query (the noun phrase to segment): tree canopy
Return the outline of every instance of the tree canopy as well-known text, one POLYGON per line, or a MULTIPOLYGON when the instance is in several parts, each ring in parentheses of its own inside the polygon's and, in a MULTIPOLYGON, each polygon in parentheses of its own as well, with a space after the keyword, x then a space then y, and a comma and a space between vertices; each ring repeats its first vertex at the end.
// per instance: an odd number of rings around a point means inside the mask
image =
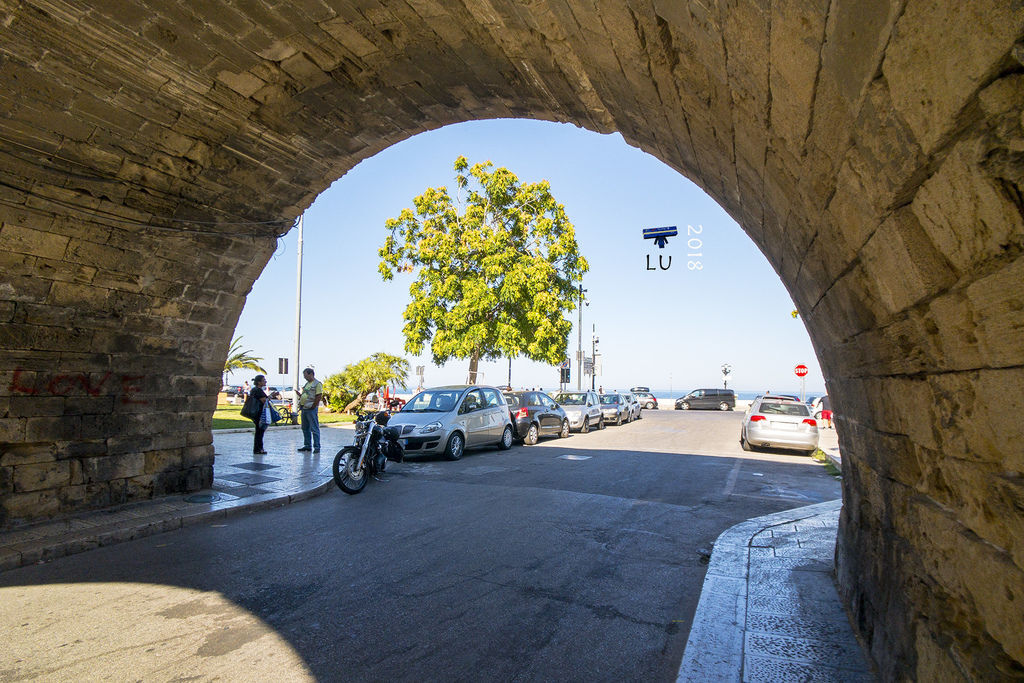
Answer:
POLYGON ((523 183, 507 168, 492 169, 491 161, 472 165, 461 155, 455 162, 457 194, 454 200, 446 187, 430 188, 413 200, 414 209, 404 208, 398 217, 385 221, 389 234, 379 252, 382 279, 391 280, 396 272, 417 272, 410 287, 411 301, 404 312, 405 351, 419 355, 429 340, 433 362, 439 365, 453 358, 469 359, 470 382, 475 382, 479 360, 521 356, 555 365, 565 359, 572 322, 565 316, 577 307, 576 287, 589 266, 581 254, 564 207, 552 197, 549 182, 523 183))

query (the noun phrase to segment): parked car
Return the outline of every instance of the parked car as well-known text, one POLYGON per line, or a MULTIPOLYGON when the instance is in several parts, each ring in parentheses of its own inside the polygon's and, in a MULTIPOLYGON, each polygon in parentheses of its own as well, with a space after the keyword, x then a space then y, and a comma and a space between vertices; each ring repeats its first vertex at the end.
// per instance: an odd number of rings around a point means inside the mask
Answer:
POLYGON ((496 445, 504 451, 512 446, 514 430, 505 398, 497 388, 478 385, 453 385, 428 389, 416 394, 399 412, 392 414, 388 426, 398 427, 399 440, 408 455, 438 453, 450 460, 458 460, 468 448, 496 445))
POLYGON ((725 389, 705 388, 692 391, 675 401, 675 409, 680 410, 701 409, 734 410, 736 403, 736 398, 733 390, 725 389))
POLYGON ((632 419, 632 408, 628 399, 623 395, 616 393, 599 395, 604 423, 614 423, 619 426, 624 422, 630 422, 632 419))
POLYGON ((809 407, 803 402, 770 396, 763 396, 754 400, 742 421, 740 440, 742 448, 749 451, 756 447, 774 447, 799 450, 811 455, 817 449, 819 437, 817 423, 811 415, 809 407))
POLYGON ((555 401, 563 408, 570 422, 571 429, 585 433, 589 432, 591 427, 596 425, 596 429, 604 429, 604 422, 600 407, 600 401, 597 393, 593 391, 585 391, 581 392, 562 392, 555 397, 555 401))
POLYGON ((529 445, 536 444, 540 436, 553 435, 564 437, 569 436, 570 430, 569 420, 565 412, 552 398, 541 392, 533 391, 504 391, 503 395, 508 405, 515 437, 529 445))
POLYGON ((243 386, 237 385, 223 385, 220 393, 225 393, 229 397, 243 394, 244 392, 243 386))
POLYGON ((632 392, 625 392, 621 394, 627 403, 630 411, 630 421, 641 419, 642 407, 639 401, 632 392))
POLYGON ((642 407, 646 409, 658 409, 658 402, 648 387, 634 387, 630 390, 637 399, 642 407))

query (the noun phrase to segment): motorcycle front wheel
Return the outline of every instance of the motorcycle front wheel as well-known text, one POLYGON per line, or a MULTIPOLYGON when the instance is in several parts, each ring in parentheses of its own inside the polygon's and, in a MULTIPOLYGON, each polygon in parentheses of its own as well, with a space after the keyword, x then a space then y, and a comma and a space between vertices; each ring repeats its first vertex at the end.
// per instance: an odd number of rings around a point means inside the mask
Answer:
POLYGON ((359 493, 365 487, 368 477, 367 469, 365 462, 362 468, 356 468, 360 453, 359 449, 350 446, 342 449, 335 456, 332 469, 334 481, 341 490, 350 495, 359 493))

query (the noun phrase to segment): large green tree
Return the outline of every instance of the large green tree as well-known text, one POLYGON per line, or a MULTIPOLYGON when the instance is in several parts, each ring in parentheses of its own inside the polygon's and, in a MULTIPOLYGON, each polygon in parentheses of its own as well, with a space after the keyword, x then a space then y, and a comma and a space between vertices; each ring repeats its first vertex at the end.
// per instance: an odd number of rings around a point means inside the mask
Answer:
POLYGON ((403 315, 406 352, 419 355, 429 340, 434 363, 440 365, 452 358, 469 359, 469 381, 476 381, 479 360, 521 356, 555 365, 565 359, 572 322, 566 317, 577 305, 576 287, 589 266, 577 247, 574 229, 563 206, 552 197, 549 182, 523 183, 507 168, 492 169, 491 162, 470 165, 462 155, 455 162, 457 195, 454 199, 445 187, 430 188, 413 200, 414 209, 404 208, 398 217, 385 221, 389 235, 378 253, 382 259, 378 270, 386 281, 396 273, 418 271, 410 288, 411 300, 403 315))
POLYGON ((348 401, 342 409, 346 412, 361 404, 368 395, 386 386, 397 389, 405 384, 409 370, 409 363, 406 359, 379 351, 366 358, 345 367, 342 372, 331 376, 324 382, 324 390, 331 408, 337 410, 342 400, 348 401))

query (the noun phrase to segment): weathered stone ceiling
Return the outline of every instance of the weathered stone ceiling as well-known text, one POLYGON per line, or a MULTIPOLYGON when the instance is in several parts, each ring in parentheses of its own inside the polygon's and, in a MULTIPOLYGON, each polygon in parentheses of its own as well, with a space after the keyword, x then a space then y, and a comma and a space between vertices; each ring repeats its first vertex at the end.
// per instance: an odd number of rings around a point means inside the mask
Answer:
POLYGON ((452 122, 500 116, 571 122, 599 132, 615 131, 699 183, 740 223, 778 271, 806 321, 840 415, 846 501, 838 555, 843 587, 887 679, 954 671, 982 680, 1020 672, 1024 654, 1019 602, 1024 593, 1024 438, 1017 415, 1024 411, 1024 4, 1019 0, 352 0, 160 0, 97 0, 86 5, 55 0, 0 1, 0 370, 9 393, 0 397, 0 522, 195 488, 211 474, 209 411, 231 332, 249 290, 283 231, 320 191, 363 159, 404 138, 452 122), (101 392, 112 372, 120 372, 120 393, 101 392))

